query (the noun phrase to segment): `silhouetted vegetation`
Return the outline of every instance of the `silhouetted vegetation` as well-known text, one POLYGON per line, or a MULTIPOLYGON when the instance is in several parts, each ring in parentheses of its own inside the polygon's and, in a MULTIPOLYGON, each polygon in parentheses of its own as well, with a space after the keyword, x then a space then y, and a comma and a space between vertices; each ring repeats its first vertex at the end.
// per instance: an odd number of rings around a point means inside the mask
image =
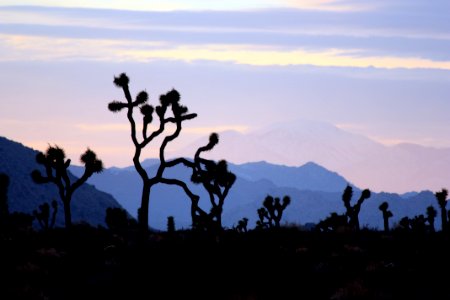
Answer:
POLYGON ((351 202, 350 204, 353 194, 353 188, 348 185, 345 189, 342 196, 342 200, 346 209, 346 215, 348 219, 348 223, 351 229, 358 231, 360 230, 359 218, 359 214, 361 206, 366 199, 370 198, 371 194, 370 190, 368 189, 363 190, 360 197, 357 202, 352 207, 351 202))
POLYGON ((34 170, 31 174, 34 181, 39 184, 52 183, 56 185, 58 189, 60 198, 64 206, 65 225, 67 228, 72 226, 71 208, 70 206, 73 194, 87 179, 95 173, 100 173, 103 169, 103 165, 102 161, 98 159, 96 155, 92 150, 88 149, 81 155, 80 160, 84 165, 85 169, 83 175, 72 183, 68 171, 68 167, 70 166, 71 160, 66 158, 65 151, 57 146, 54 147, 49 146, 45 154, 41 152, 37 154, 36 159, 37 163, 43 165, 45 168, 44 176, 39 170, 34 170))
POLYGON ((167 219, 167 232, 169 233, 173 233, 177 230, 175 228, 175 224, 174 217, 173 216, 169 216, 167 219))
POLYGON ((323 220, 322 220, 317 224, 316 228, 318 231, 327 232, 345 231, 348 227, 347 215, 341 215, 335 212, 333 212, 328 217, 323 220))
POLYGON ((42 229, 47 230, 54 227, 56 219, 56 215, 58 210, 58 206, 56 200, 53 200, 51 203, 52 208, 51 217, 50 219, 50 206, 47 202, 39 206, 39 211, 34 209, 33 214, 35 218, 38 222, 42 229))
POLYGON ((435 193, 436 198, 439 206, 441 210, 441 217, 442 231, 447 231, 447 212, 446 208, 448 192, 446 189, 442 189, 441 191, 435 193))
POLYGON ((282 202, 279 197, 273 198, 272 196, 268 195, 263 202, 263 207, 259 208, 257 211, 259 219, 257 222, 257 228, 279 228, 281 219, 284 211, 289 204, 290 204, 291 200, 289 196, 284 196, 282 202))
POLYGON ((437 211, 436 210, 433 206, 429 206, 428 208, 427 206, 427 212, 426 210, 427 216, 427 220, 429 224, 431 233, 432 232, 435 232, 435 219, 437 215, 437 211))
POLYGON ((236 229, 236 231, 240 233, 244 233, 248 232, 247 226, 248 224, 248 218, 246 218, 244 217, 243 219, 239 220, 237 225, 235 229, 236 229))
POLYGON ((389 217, 390 219, 393 215, 392 212, 388 210, 389 205, 387 202, 383 202, 379 207, 379 208, 382 213, 383 218, 384 230, 385 232, 389 232, 389 217))
POLYGON ((129 218, 128 214, 125 209, 121 208, 108 208, 107 207, 106 212, 105 222, 109 229, 115 232, 119 231, 123 231, 129 228, 131 222, 133 221, 129 218))
POLYGON ((198 203, 193 202, 194 207, 192 209, 193 228, 197 229, 206 230, 218 231, 222 230, 222 215, 224 203, 229 191, 233 185, 236 179, 236 176, 228 170, 227 162, 223 159, 217 163, 200 157, 201 153, 206 151, 210 151, 219 141, 218 135, 214 132, 209 138, 209 143, 205 146, 199 148, 195 153, 193 173, 191 179, 195 184, 202 184, 208 193, 211 206, 209 214, 205 214, 203 210, 198 207, 198 203))
POLYGON ((129 87, 129 78, 124 72, 119 76, 114 78, 114 84, 123 90, 126 102, 112 101, 108 106, 109 110, 113 112, 118 112, 126 108, 128 118, 131 128, 131 138, 135 149, 133 159, 133 163, 143 182, 143 187, 139 217, 138 222, 144 230, 148 230, 148 213, 151 187, 159 183, 178 186, 183 190, 190 199, 194 207, 198 207, 199 197, 191 192, 186 183, 178 179, 168 178, 164 177, 164 171, 168 168, 181 164, 188 166, 193 168, 193 163, 183 158, 167 161, 165 157, 165 152, 167 145, 178 137, 181 132, 183 122, 194 118, 198 115, 194 113, 188 113, 188 108, 179 104, 180 94, 174 89, 160 96, 159 103, 155 108, 147 103, 148 99, 148 95, 146 91, 140 91, 133 102, 129 87), (174 132, 164 137, 163 141, 159 148, 159 158, 160 162, 157 174, 151 178, 141 164, 140 157, 143 149, 157 137, 163 133, 169 123, 175 124, 176 128, 174 132), (138 107, 142 115, 142 142, 138 139, 136 122, 133 113, 138 107), (156 129, 152 132, 148 132, 149 126, 154 119, 154 112, 158 118, 156 129), (171 116, 166 115, 170 108, 171 116))

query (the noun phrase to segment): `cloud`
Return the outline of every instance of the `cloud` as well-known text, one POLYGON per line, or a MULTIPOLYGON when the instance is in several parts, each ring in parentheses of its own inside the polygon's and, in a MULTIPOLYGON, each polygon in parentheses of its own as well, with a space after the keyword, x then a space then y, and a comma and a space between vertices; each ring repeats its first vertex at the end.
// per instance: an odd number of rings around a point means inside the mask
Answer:
POLYGON ((357 11, 370 10, 375 8, 376 6, 369 4, 364 1, 355 1, 329 0, 283 0, 279 2, 283 2, 290 7, 307 10, 317 10, 339 12, 346 12, 357 11))
POLYGON ((376 56, 366 56, 363 50, 356 49, 352 50, 346 49, 329 49, 318 51, 299 48, 291 50, 280 49, 276 47, 247 45, 207 45, 170 45, 160 42, 113 40, 71 39, 16 35, 0 35, 0 50, 1 56, 0 61, 72 61, 77 60, 147 62, 162 60, 175 60, 188 62, 203 61, 214 61, 256 66, 277 66, 308 65, 326 67, 346 67, 367 68, 371 67, 389 69, 433 69, 450 70, 450 61, 438 61, 416 57, 376 56))
POLYGON ((121 0, 111 0, 107 1, 101 0, 67 0, 63 1, 49 0, 21 0, 19 4, 18 2, 13 0, 3 0, 1 5, 35 5, 42 6, 65 7, 108 9, 124 10, 147 11, 165 11, 188 10, 228 10, 251 9, 259 9, 279 6, 281 4, 276 0, 233 0, 221 1, 199 0, 191 0, 187 1, 181 0, 141 0, 137 1, 121 0))

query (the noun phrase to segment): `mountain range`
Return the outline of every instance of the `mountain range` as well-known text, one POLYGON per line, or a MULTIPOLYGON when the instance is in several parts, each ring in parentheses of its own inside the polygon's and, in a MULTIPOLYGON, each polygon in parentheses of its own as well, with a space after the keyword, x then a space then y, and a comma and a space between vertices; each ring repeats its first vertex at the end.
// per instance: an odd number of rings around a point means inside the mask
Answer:
MULTIPOLYGON (((291 196, 292 202, 286 209, 283 219, 285 223, 305 224, 318 222, 333 212, 343 213, 344 209, 341 198, 342 192, 347 184, 353 185, 355 194, 353 201, 357 198, 361 190, 358 186, 338 173, 329 170, 312 161, 297 167, 260 162, 237 164, 229 163, 229 169, 236 174, 237 179, 228 196, 224 205, 223 222, 225 226, 232 227, 243 217, 249 218, 249 227, 253 228, 257 218, 256 210, 260 207, 267 194, 276 197, 291 196)), ((141 180, 133 166, 122 168, 113 167, 105 169, 101 174, 94 174, 83 187, 76 191, 72 202, 74 221, 86 221, 92 224, 104 224, 105 211, 107 207, 122 207, 135 217, 139 206, 142 186, 141 180)), ((53 199, 58 199, 56 188, 50 184, 38 185, 32 182, 30 175, 31 171, 40 167, 35 161, 36 151, 4 138, 0 138, 0 172, 8 174, 12 180, 9 189, 9 205, 11 211, 31 212, 44 202, 49 202, 53 199)), ((381 229, 382 219, 378 206, 386 200, 394 216, 391 220, 391 225, 405 216, 412 217, 419 214, 424 214, 427 206, 431 205, 437 208, 436 200, 432 191, 410 192, 402 194, 373 192, 372 197, 363 204, 360 215, 361 225, 381 229)), ((181 190, 172 186, 158 185, 152 188, 149 214, 150 226, 157 229, 166 229, 167 216, 174 216, 177 228, 189 228, 191 223, 189 200, 181 190)), ((201 205, 205 210, 209 209, 203 188, 190 182, 191 170, 180 165, 166 172, 167 177, 178 178, 188 183, 193 192, 201 197, 201 205)), ((158 160, 149 159, 142 162, 151 175, 156 172, 158 160)), ((72 165, 69 170, 75 176, 80 176, 83 171, 83 167, 72 165)), ((62 213, 58 213, 58 223, 62 224, 62 213)))
MULTIPOLYGON (((10 183, 8 189, 8 203, 10 212, 20 212, 31 213, 45 202, 50 204, 53 199, 57 199, 58 205, 58 211, 56 219, 56 226, 64 226, 64 218, 63 205, 58 196, 57 187, 53 184, 37 184, 33 182, 30 175, 33 170, 38 169, 43 171, 43 167, 37 163, 35 157, 38 152, 19 143, 0 137, 0 173, 4 173, 8 175, 10 179, 10 183)), ((98 190, 93 186, 89 184, 84 184, 78 189, 74 193, 71 204, 73 222, 87 222, 94 226, 101 225, 105 225, 105 212, 108 207, 121 207, 119 203, 109 194, 98 190)), ((75 176, 69 174, 73 181, 75 176)))
MULTIPOLYGON (((344 213, 344 207, 341 199, 342 193, 348 183, 353 185, 337 173, 328 170, 315 163, 310 162, 300 167, 291 167, 271 164, 266 162, 257 162, 241 164, 229 164, 229 169, 236 174, 237 179, 225 202, 223 216, 223 226, 231 227, 237 224, 238 220, 244 217, 249 218, 249 228, 253 228, 257 219, 257 209, 262 206, 262 202, 267 195, 277 197, 290 196, 292 201, 285 211, 283 218, 284 222, 298 224, 315 223, 325 218, 332 212, 344 213)), ((383 227, 381 210, 377 209, 382 202, 387 201, 394 216, 391 220, 391 224, 397 222, 404 216, 412 217, 426 212, 426 207, 433 205, 437 210, 437 203, 433 193, 428 191, 403 194, 385 193, 372 193, 372 197, 363 204, 360 215, 361 225, 373 228, 379 228, 383 227)), ((150 226, 159 229, 166 229, 167 216, 174 216, 177 228, 188 228, 191 224, 189 199, 180 189, 171 186, 157 185, 152 189, 150 202, 149 219, 150 226)), ((88 180, 101 190, 110 192, 130 214, 135 215, 140 204, 140 198, 142 186, 140 178, 132 166, 125 168, 109 168, 98 176, 93 177, 88 180)), ((177 166, 166 173, 167 177, 180 179, 188 183, 193 192, 201 196, 201 205, 204 209, 208 209, 207 198, 201 186, 194 185, 190 181, 191 172, 187 167, 177 166)), ((143 162, 150 175, 156 172, 158 160, 151 159, 143 162)), ((72 166, 71 171, 78 176, 82 171, 82 167, 72 166)), ((355 202, 361 190, 354 186, 354 200, 355 202)))
MULTIPOLYGON (((212 159, 222 159, 239 164, 248 162, 267 161, 274 164, 293 166, 300 166, 312 161, 326 168, 337 172, 361 188, 369 188, 378 192, 386 192, 405 193, 410 191, 431 190, 438 190, 450 185, 450 148, 439 149, 412 144, 400 144, 392 146, 386 146, 364 136, 351 133, 325 122, 301 120, 291 122, 279 123, 265 128, 249 132, 227 131, 220 133, 220 143, 211 151, 206 156, 212 159)), ((174 157, 193 157, 195 150, 206 143, 207 137, 194 142, 183 149, 170 153, 174 157)))

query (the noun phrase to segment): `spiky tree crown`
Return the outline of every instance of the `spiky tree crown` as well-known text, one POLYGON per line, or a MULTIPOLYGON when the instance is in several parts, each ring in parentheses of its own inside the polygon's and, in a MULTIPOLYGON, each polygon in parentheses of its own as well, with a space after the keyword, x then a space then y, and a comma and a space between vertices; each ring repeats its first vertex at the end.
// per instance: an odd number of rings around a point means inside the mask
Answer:
POLYGON ((445 207, 446 206, 448 193, 447 189, 443 189, 439 192, 436 192, 435 195, 437 199, 439 204, 441 207, 445 207))
POLYGON ((342 196, 342 201, 343 199, 344 203, 349 204, 353 195, 353 190, 351 186, 347 185, 347 187, 346 187, 342 196))
POLYGON ((118 77, 114 77, 114 83, 117 87, 121 87, 122 88, 128 85, 129 81, 129 77, 124 73, 121 73, 118 77))
POLYGON ((274 199, 271 195, 267 196, 263 202, 263 205, 267 208, 271 210, 274 205, 274 199))
POLYGON ((388 207, 388 203, 387 202, 383 202, 379 207, 380 210, 383 211, 387 211, 388 207))
POLYGON ((85 166, 88 171, 92 173, 99 173, 103 171, 103 162, 97 158, 97 155, 93 151, 88 148, 85 152, 81 155, 80 160, 85 166))
POLYGON ((48 161, 54 163, 58 163, 63 162, 66 157, 65 153, 63 149, 56 146, 55 147, 49 146, 46 152, 46 157, 48 161))
POLYGON ((362 194, 362 198, 365 199, 367 199, 371 197, 371 193, 369 189, 364 189, 366 190, 363 190, 362 194))
POLYGON ((135 103, 136 105, 140 105, 146 103, 148 100, 149 99, 148 94, 146 91, 141 91, 136 97, 135 103))

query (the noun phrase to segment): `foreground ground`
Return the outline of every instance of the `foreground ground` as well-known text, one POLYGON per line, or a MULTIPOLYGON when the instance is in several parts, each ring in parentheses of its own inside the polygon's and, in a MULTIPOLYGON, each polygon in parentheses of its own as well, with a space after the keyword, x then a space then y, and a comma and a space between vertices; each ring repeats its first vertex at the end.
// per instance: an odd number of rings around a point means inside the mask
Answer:
POLYGON ((1 233, 0 245, 0 274, 2 281, 0 299, 226 299, 450 299, 450 290, 447 279, 450 268, 450 245, 448 236, 439 233, 431 234, 403 232, 384 234, 380 232, 340 233, 303 232, 295 229, 284 229, 274 232, 259 232, 239 233, 232 231, 216 236, 188 232, 162 233, 149 234, 143 241, 136 232, 112 233, 105 229, 77 226, 70 232, 60 229, 45 232, 23 231, 1 233))

